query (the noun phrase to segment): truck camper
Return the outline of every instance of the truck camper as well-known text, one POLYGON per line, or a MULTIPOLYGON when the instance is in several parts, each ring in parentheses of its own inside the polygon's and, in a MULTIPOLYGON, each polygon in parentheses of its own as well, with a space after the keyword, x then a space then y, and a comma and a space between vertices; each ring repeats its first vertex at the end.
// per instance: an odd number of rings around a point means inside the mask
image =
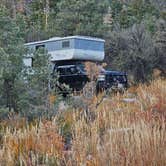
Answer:
MULTIPOLYGON (((53 66, 52 76, 55 77, 58 75, 58 81, 57 85, 61 91, 63 90, 62 85, 67 84, 70 88, 70 89, 78 91, 82 90, 85 85, 89 80, 85 67, 84 63, 88 61, 94 62, 94 63, 103 61, 105 56, 104 47, 105 40, 99 38, 84 36, 70 36, 66 37, 54 37, 47 40, 40 41, 27 43, 26 42, 25 46, 30 49, 35 50, 42 48, 46 49, 50 55, 50 61, 53 66)), ((109 88, 116 83, 123 85, 123 88, 127 86, 127 75, 121 72, 109 71, 102 72, 99 74, 99 78, 96 81, 96 85, 97 89, 105 89, 109 88)), ((33 59, 33 55, 29 55, 24 58, 24 62, 26 66, 32 66, 33 59)))

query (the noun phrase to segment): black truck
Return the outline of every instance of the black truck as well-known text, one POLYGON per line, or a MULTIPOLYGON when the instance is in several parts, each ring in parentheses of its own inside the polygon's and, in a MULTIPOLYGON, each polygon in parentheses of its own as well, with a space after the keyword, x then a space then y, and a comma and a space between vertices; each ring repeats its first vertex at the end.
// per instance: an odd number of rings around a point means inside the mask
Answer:
MULTIPOLYGON (((61 92, 66 93, 67 87, 66 89, 66 84, 70 90, 73 91, 82 91, 87 82, 89 82, 90 81, 87 74, 84 63, 83 63, 80 61, 64 61, 62 62, 57 62, 54 67, 53 73, 53 77, 58 79, 57 80, 56 86, 61 92)), ((108 90, 112 88, 118 90, 126 89, 128 86, 127 74, 123 72, 108 70, 102 70, 99 74, 95 84, 96 88, 96 92, 104 91, 108 90)))

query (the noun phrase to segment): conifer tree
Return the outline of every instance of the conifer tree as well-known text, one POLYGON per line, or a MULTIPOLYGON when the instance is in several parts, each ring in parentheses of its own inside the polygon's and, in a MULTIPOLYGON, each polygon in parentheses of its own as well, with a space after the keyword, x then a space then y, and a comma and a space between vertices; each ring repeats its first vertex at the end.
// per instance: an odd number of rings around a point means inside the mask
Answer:
POLYGON ((18 95, 16 91, 16 85, 21 73, 23 65, 22 61, 22 57, 24 53, 23 40, 21 34, 20 28, 16 25, 16 23, 13 19, 9 17, 9 13, 8 12, 4 6, 0 6, 0 55, 1 59, 0 63, 0 69, 1 73, 0 78, 3 84, 3 94, 1 94, 3 97, 5 104, 9 109, 9 110, 14 109, 16 112, 17 108, 17 101, 18 95))

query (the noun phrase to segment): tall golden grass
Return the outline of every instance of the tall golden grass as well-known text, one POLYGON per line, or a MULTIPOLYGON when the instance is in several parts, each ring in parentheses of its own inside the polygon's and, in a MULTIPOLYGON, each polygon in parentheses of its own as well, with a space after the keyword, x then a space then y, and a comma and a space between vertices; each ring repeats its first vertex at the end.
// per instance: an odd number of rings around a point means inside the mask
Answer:
POLYGON ((140 85, 134 88, 130 88, 124 95, 119 94, 105 98, 100 105, 96 108, 96 105, 102 95, 100 95, 96 98, 91 100, 91 106, 86 110, 79 110, 69 107, 67 111, 59 113, 52 121, 42 121, 36 125, 29 125, 22 127, 14 129, 14 127, 1 127, 1 132, 0 165, 49 165, 55 165, 80 166, 84 165, 91 166, 113 166, 129 165, 134 166, 162 166, 166 165, 166 94, 166 80, 159 79, 154 81, 147 85, 140 85), (66 130, 71 133, 71 148, 67 150, 64 147, 64 136, 61 131, 66 127, 63 126, 68 126, 66 130), (132 96, 132 100, 124 100, 131 98, 132 96))
POLYGON ((64 145, 63 143, 63 139, 62 138, 58 133, 57 125, 56 125, 53 120, 52 122, 48 121, 43 121, 45 122, 39 122, 39 124, 34 126, 25 126, 25 128, 15 129, 15 130, 8 128, 8 127, 3 130, 4 134, 2 144, 2 146, 0 150, 0 165, 8 166, 21 165, 40 165, 40 163, 49 163, 48 159, 54 159, 54 163, 58 163, 58 159, 61 159, 64 145))

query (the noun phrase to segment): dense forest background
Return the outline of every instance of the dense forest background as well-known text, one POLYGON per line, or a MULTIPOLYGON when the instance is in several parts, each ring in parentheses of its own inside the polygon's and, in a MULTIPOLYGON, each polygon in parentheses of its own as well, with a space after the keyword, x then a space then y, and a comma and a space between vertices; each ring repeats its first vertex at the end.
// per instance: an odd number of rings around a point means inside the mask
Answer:
MULTIPOLYGON (((1 0, 1 35, 8 40, 15 42, 14 44, 18 46, 20 42, 27 42, 40 40, 55 36, 82 35, 98 37, 104 38, 106 41, 106 60, 110 67, 130 72, 134 77, 136 81, 143 81, 147 80, 147 76, 152 73, 152 69, 157 68, 164 72, 165 72, 166 62, 164 55, 166 51, 165 45, 166 39, 166 9, 166 2, 162 0, 87 0, 83 1, 79 0, 1 0)), ((5 48, 1 38, 1 48, 5 48)))
MULTIPOLYGON (((153 71, 157 69, 165 76, 166 70, 166 2, 163 0, 84 0, 1 0, 0 7, 0 89, 1 105, 5 105, 15 110, 30 103, 34 104, 34 100, 30 96, 34 95, 34 99, 37 96, 44 99, 48 96, 46 95, 49 73, 49 64, 46 57, 46 53, 40 52, 35 54, 36 58, 41 59, 35 62, 35 74, 33 77, 27 76, 28 80, 30 84, 23 84, 25 83, 24 79, 26 74, 23 70, 22 58, 26 50, 23 45, 26 42, 47 39, 54 36, 83 35, 103 38, 106 40, 106 44, 105 48, 106 56, 105 60, 109 68, 126 71, 133 78, 133 82, 137 83, 147 81, 152 78, 153 71)), ((38 101, 37 105, 41 105, 40 101, 38 101)))

